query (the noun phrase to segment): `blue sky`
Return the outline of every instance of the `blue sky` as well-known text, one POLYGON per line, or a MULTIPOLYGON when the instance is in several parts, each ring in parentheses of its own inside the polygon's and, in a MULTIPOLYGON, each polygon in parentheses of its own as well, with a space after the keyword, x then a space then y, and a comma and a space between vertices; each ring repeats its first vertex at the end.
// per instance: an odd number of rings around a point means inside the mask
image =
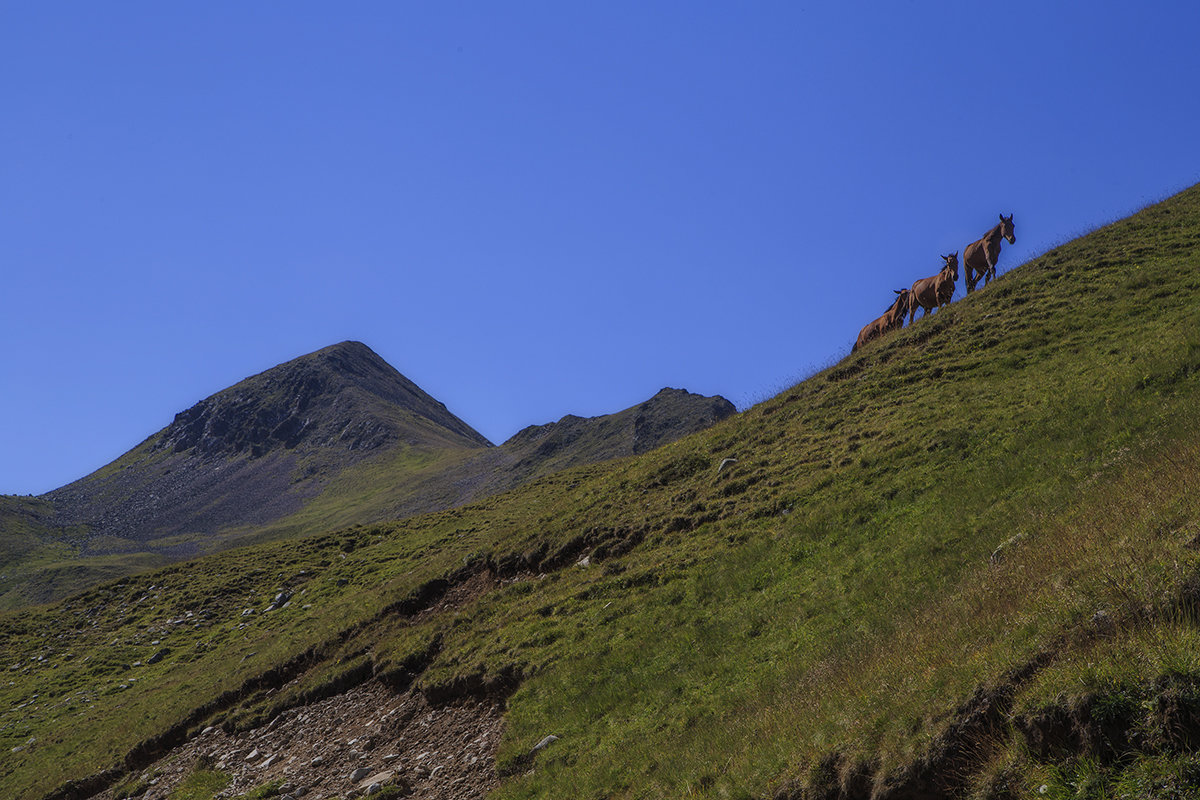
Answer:
POLYGON ((0 266, 4 282, 0 332, 0 493, 41 493, 88 474, 170 422, 176 412, 251 374, 341 340, 360 339, 497 444, 527 424, 617 411, 672 385, 750 405, 846 354, 860 327, 885 309, 895 289, 938 270, 940 253, 961 249, 1006 214, 1015 214, 1017 242, 1001 255, 1001 270, 1200 180, 1199 3, 914 2, 309 3, 8 3, 0 8, 0 266))

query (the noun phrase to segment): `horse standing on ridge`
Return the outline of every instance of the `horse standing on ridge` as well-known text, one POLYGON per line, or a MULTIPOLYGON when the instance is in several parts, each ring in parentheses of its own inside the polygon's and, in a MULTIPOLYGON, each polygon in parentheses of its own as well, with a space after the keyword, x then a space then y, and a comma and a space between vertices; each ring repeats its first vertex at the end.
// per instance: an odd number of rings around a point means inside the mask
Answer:
POLYGON ((908 307, 910 290, 906 289, 894 290, 898 297, 884 314, 864 327, 861 331, 851 351, 853 353, 871 341, 894 329, 904 326, 904 314, 908 307))
POLYGON ((1015 244, 1013 215, 1005 216, 1000 213, 1000 223, 987 232, 982 238, 966 246, 963 256, 967 294, 971 293, 975 288, 979 277, 984 278, 985 287, 995 275, 995 268, 1001 248, 1001 239, 1006 239, 1011 244, 1015 244))
POLYGON ((945 262, 943 268, 937 275, 917 280, 912 286, 909 298, 909 325, 913 322, 918 306, 924 310, 923 316, 927 316, 935 307, 940 310, 942 306, 951 302, 958 274, 958 252, 948 255, 942 256, 945 262))

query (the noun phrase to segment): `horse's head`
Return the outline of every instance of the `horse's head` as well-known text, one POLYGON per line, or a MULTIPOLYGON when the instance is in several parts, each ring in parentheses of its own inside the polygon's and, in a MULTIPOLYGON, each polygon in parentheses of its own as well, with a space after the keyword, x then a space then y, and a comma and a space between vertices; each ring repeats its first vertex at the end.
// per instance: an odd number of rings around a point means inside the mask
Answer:
POLYGON ((957 251, 951 254, 942 256, 944 263, 943 270, 948 270, 953 278, 956 282, 958 278, 958 253, 957 251))
POLYGON ((1000 214, 1001 226, 1001 235, 1011 244, 1015 244, 1015 231, 1013 221, 1013 215, 1009 215, 1007 218, 1002 214, 1000 214))

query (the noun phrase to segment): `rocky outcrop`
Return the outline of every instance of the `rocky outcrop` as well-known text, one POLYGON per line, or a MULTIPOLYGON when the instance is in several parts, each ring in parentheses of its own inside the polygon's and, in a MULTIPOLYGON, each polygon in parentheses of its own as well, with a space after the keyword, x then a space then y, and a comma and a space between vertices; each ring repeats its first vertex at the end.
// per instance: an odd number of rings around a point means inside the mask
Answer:
POLYGON ((674 388, 664 388, 647 401, 615 414, 589 418, 568 415, 554 423, 527 427, 506 441, 500 448, 516 458, 516 469, 537 469, 537 464, 549 461, 569 462, 573 465, 643 453, 704 429, 736 413, 736 409, 731 402, 720 396, 709 397, 674 388))
POLYGON ((211 455, 262 455, 274 449, 292 449, 300 445, 360 452, 376 450, 398 440, 423 438, 396 420, 398 411, 433 424, 439 438, 461 439, 460 445, 486 447, 491 443, 361 343, 345 342, 275 367, 208 398, 176 416, 174 421, 156 437, 154 448, 211 455))

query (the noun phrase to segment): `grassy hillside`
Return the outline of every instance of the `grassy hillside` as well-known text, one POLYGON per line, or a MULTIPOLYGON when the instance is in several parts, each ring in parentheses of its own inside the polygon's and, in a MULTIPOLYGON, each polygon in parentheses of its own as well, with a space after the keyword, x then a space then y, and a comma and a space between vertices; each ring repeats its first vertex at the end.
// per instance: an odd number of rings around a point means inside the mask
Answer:
POLYGON ((713 429, 637 457, 566 472, 468 507, 407 520, 232 551, 99 587, 59 605, 0 618, 0 709, 0 795, 33 799, 92 776, 86 788, 107 786, 209 723, 241 729, 375 675, 396 686, 414 685, 436 702, 479 693, 507 697, 507 727, 498 762, 501 797, 1036 797, 1185 796, 1200 789, 1200 671, 1196 606, 1200 593, 1200 189, 1194 188, 1014 269, 987 287, 713 429), (477 587, 440 611, 438 602, 459 586, 477 587), (294 594, 290 606, 264 611, 280 589, 294 594), (560 740, 531 757, 531 748, 550 732, 560 740))

